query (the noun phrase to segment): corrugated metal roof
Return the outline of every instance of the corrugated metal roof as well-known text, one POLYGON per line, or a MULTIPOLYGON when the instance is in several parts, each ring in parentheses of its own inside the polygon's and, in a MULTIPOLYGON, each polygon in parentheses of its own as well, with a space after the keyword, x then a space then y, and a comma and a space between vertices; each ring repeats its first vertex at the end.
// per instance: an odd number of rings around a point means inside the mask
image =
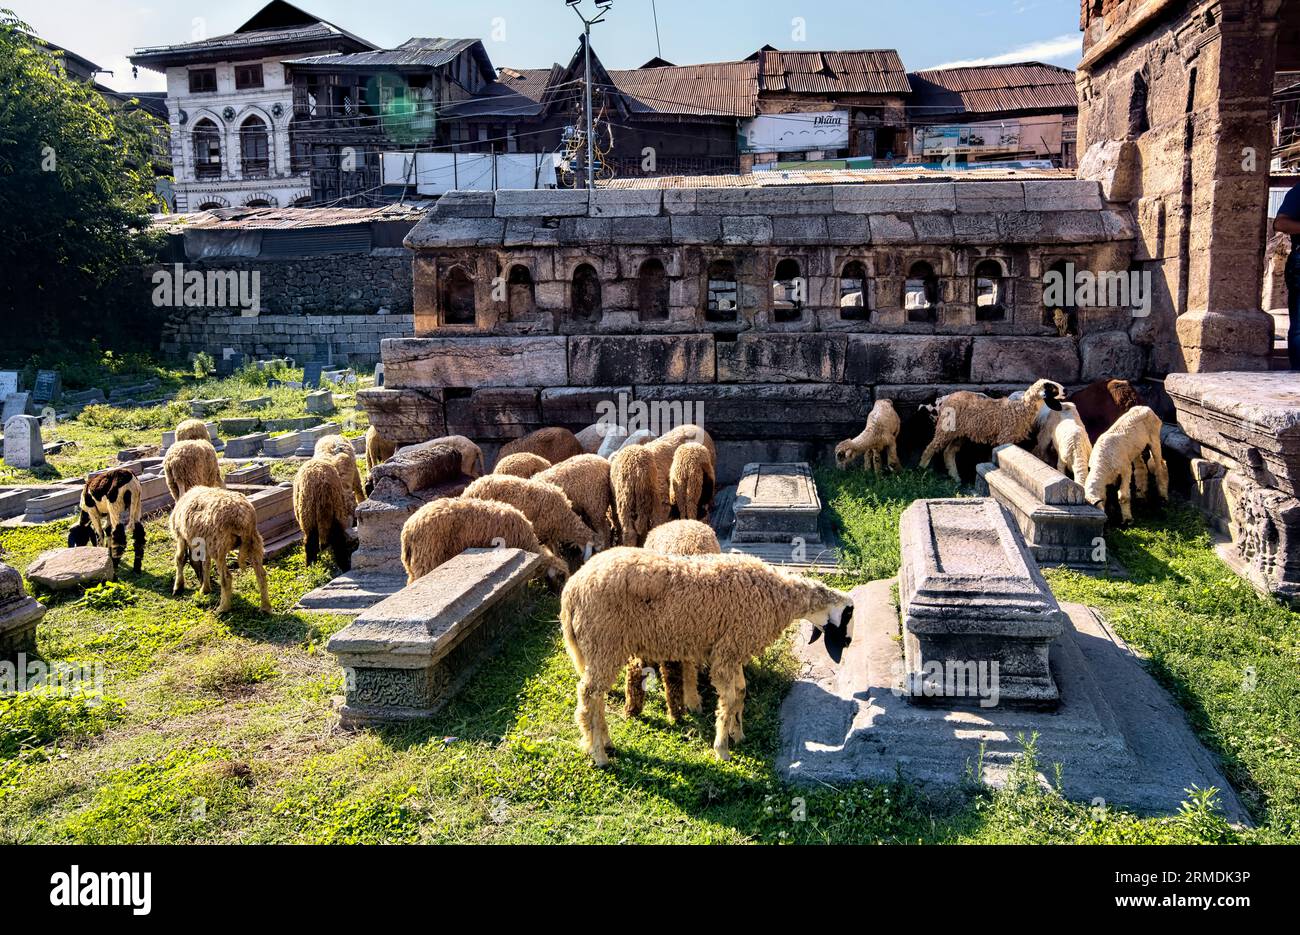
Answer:
POLYGON ((757 62, 728 62, 683 66, 662 66, 649 68, 609 71, 614 86, 628 99, 632 113, 751 117, 756 113, 757 87, 757 62))
POLYGON ((894 49, 843 51, 798 51, 761 50, 758 56, 760 71, 760 91, 807 94, 907 94, 911 89, 901 59, 894 49))
MULTIPOLYGON (((346 68, 402 67, 423 68, 434 68, 450 63, 463 53, 481 45, 481 41, 476 39, 412 38, 395 49, 370 51, 354 53, 317 55, 290 60, 285 63, 295 67, 310 66, 326 66, 346 68)), ((482 51, 483 58, 486 62, 486 52, 482 51)))
POLYGON ((481 95, 469 100, 452 104, 445 109, 446 117, 467 117, 505 115, 524 117, 540 114, 542 97, 552 82, 552 74, 561 67, 556 65, 549 69, 533 69, 521 70, 502 68, 496 81, 490 84, 481 95))
POLYGON ((973 169, 956 172, 909 167, 892 169, 852 170, 845 169, 827 170, 766 171, 743 175, 675 176, 619 179, 598 183, 599 187, 619 190, 638 189, 716 188, 759 188, 798 185, 853 184, 917 182, 1009 181, 1031 179, 1072 179, 1076 175, 1070 169, 973 169))
POLYGON ((1073 110, 1078 106, 1074 71, 1036 62, 1005 65, 979 66, 921 71, 912 74, 913 95, 909 105, 919 117, 936 116, 947 113, 986 114, 1039 110, 1073 110))
POLYGON ((145 64, 150 59, 186 54, 217 52, 272 45, 298 44, 342 38, 346 38, 358 43, 363 47, 372 48, 371 44, 330 23, 320 21, 306 25, 223 35, 200 41, 137 49, 131 59, 132 63, 145 64))
POLYGON ((377 222, 417 222, 424 213, 425 208, 409 205, 391 205, 373 208, 224 208, 184 215, 168 215, 155 219, 155 226, 174 234, 189 230, 296 230, 366 224, 377 222))

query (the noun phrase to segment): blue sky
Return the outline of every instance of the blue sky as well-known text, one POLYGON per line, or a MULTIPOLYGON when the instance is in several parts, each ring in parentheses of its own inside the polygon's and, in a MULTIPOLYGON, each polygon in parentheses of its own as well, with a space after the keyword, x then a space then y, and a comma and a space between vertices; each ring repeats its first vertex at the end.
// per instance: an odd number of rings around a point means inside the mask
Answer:
MULTIPOLYGON (((1035 59, 1073 68, 1080 56, 1079 0, 656 0, 663 57, 680 64, 742 58, 767 42, 781 49, 896 48, 911 71, 956 62, 992 63, 1035 59), (795 35, 801 17, 804 37, 795 35)), ((301 0, 297 5, 381 46, 393 46, 412 36, 483 37, 493 64, 527 68, 569 60, 582 26, 562 0, 301 0)), ((162 88, 161 76, 143 70, 135 81, 127 58, 135 47, 189 41, 198 27, 211 36, 232 31, 264 4, 259 0, 0 0, 46 39, 70 48, 116 73, 103 82, 118 89, 146 90, 162 88)), ((609 68, 634 68, 657 53, 651 0, 616 0, 606 23, 595 27, 592 45, 609 68)), ((583 0, 585 9, 593 9, 593 0, 583 0)))

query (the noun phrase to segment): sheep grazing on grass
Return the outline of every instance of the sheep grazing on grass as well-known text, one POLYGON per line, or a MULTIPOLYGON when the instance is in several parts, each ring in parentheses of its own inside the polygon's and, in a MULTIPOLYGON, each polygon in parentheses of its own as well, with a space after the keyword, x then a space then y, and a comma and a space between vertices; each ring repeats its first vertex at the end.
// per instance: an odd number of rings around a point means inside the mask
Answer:
POLYGON ((680 659, 708 665, 718 700, 713 748, 719 759, 729 759, 731 741, 743 740, 744 664, 777 639, 795 620, 809 620, 818 634, 826 631, 828 646, 841 644, 851 618, 851 598, 817 581, 777 569, 756 558, 740 555, 719 555, 704 559, 660 554, 641 549, 616 548, 595 556, 569 580, 562 595, 560 618, 567 651, 579 676, 576 719, 582 735, 582 745, 597 765, 606 765, 611 744, 605 718, 605 696, 628 659, 680 659))
POLYGON ((184 568, 187 561, 191 562, 199 576, 201 593, 211 593, 210 568, 214 563, 219 576, 221 595, 216 612, 220 614, 230 610, 233 591, 232 573, 228 565, 228 552, 237 549, 239 568, 252 566, 259 586, 262 611, 271 612, 266 575, 263 565, 264 543, 258 530, 255 506, 239 492, 199 485, 182 495, 173 509, 169 521, 171 533, 176 542, 174 596, 184 592, 184 568))
POLYGON ((316 442, 313 456, 318 459, 329 460, 337 469, 346 493, 351 495, 359 505, 367 496, 362 480, 357 462, 355 449, 352 442, 340 435, 330 435, 323 437, 316 442))
POLYGON ((669 518, 689 520, 706 519, 712 506, 716 485, 714 458, 702 443, 688 442, 677 448, 671 461, 668 482, 669 518))
POLYGON ((891 400, 878 399, 873 406, 862 433, 853 438, 839 442, 835 449, 836 466, 842 470, 848 468, 856 458, 862 457, 864 468, 869 467, 871 471, 878 474, 882 472, 882 460, 895 472, 902 470, 897 451, 897 437, 902 424, 891 400))
MULTIPOLYGON (((645 676, 649 668, 657 667, 664 689, 668 719, 675 724, 683 717, 685 711, 699 711, 702 705, 698 687, 698 667, 693 661, 655 661, 637 658, 628 663, 625 690, 625 716, 636 717, 642 713, 645 700, 645 676)), ((686 519, 672 521, 656 528, 647 536, 644 547, 650 551, 679 556, 721 554, 721 546, 711 526, 696 520, 686 519)))
POLYGON ((498 453, 498 462, 511 455, 522 452, 529 452, 540 456, 553 465, 586 452, 575 435, 567 429, 556 427, 549 427, 538 430, 504 445, 498 453))
POLYGON ((1147 458, 1149 453, 1151 471, 1155 474, 1160 498, 1168 499, 1168 469, 1163 457, 1160 435, 1162 424, 1155 412, 1147 406, 1136 406, 1123 414, 1097 441, 1093 447, 1084 488, 1085 500, 1104 510, 1108 486, 1118 481, 1118 499, 1123 520, 1127 524, 1133 520, 1130 502, 1130 483, 1136 489, 1139 497, 1145 497, 1148 480, 1147 458))
POLYGON ((304 549, 306 564, 314 564, 322 548, 329 548, 339 570, 350 571, 353 546, 347 534, 355 514, 355 504, 340 475, 335 461, 323 458, 313 458, 302 465, 293 480, 293 511, 304 538, 304 549))
POLYGON ((1092 444, 1073 404, 1067 402, 1062 404, 1059 411, 1042 406, 1037 421, 1037 436, 1034 453, 1039 459, 1049 464, 1054 463, 1061 473, 1069 473, 1080 486, 1086 482, 1088 471, 1088 463, 1092 449, 1092 444), (1055 452, 1055 463, 1049 457, 1049 452, 1055 452))
POLYGON ((128 469, 119 468, 88 476, 82 492, 78 520, 70 529, 67 541, 68 548, 99 544, 102 539, 108 547, 114 568, 118 567, 126 551, 127 539, 127 526, 131 528, 133 540, 134 572, 141 573, 145 544, 145 529, 142 519, 143 494, 139 479, 128 469))
POLYGON ((668 520, 668 504, 656 495, 661 486, 656 459, 645 445, 632 445, 618 451, 610 462, 610 477, 615 506, 615 523, 621 544, 625 546, 636 546, 642 543, 651 530, 668 520))
POLYGON ((396 450, 397 446, 387 441, 380 435, 375 427, 371 426, 367 430, 365 438, 366 454, 366 460, 368 471, 372 471, 380 464, 392 457, 396 450))
POLYGON ((550 462, 538 455, 528 452, 520 452, 506 457, 498 461, 492 473, 496 475, 516 476, 527 479, 546 470, 552 466, 550 462))
POLYGON ((401 554, 409 585, 465 550, 473 548, 515 548, 544 556, 546 568, 545 576, 549 585, 558 592, 568 578, 568 567, 540 543, 528 518, 512 505, 492 500, 442 498, 425 504, 405 522, 401 534, 401 554))
POLYGON ((186 492, 195 487, 224 488, 224 481, 220 470, 216 450, 207 439, 179 441, 169 447, 164 458, 163 470, 168 490, 177 502, 186 492))
POLYGON ((174 434, 174 442, 193 440, 211 442, 211 435, 205 423, 198 419, 192 419, 183 420, 177 427, 174 434))
POLYGON ((1019 399, 995 399, 970 391, 958 391, 943 398, 938 406, 934 436, 922 454, 918 467, 926 469, 936 454, 942 451, 947 471, 954 480, 961 481, 956 462, 956 454, 964 441, 995 446, 1020 443, 1032 433, 1039 410, 1044 405, 1053 410, 1058 410, 1065 393, 1061 385, 1049 380, 1038 380, 1027 389, 1019 399))
POLYGON ((1142 399, 1134 387, 1127 380, 1102 378, 1069 395, 1066 401, 1074 404, 1093 444, 1126 412, 1142 403, 1142 399))
POLYGON ((594 547, 595 532, 579 519, 570 501, 561 488, 549 483, 505 475, 488 475, 475 481, 464 490, 462 497, 507 503, 521 511, 531 523, 539 541, 554 553, 563 557, 574 567, 580 564, 594 547))
POLYGON ((564 492, 577 515, 594 533, 594 548, 599 551, 609 547, 612 534, 613 493, 610 480, 611 463, 595 454, 584 454, 570 458, 535 475, 533 479, 556 486, 564 492))

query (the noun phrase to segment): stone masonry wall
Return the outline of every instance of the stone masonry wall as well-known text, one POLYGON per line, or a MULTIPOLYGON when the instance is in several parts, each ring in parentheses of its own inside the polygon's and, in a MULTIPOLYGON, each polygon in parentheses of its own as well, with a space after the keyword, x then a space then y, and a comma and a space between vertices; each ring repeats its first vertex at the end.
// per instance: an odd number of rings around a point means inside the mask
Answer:
POLYGON ((450 193, 413 229, 415 336, 383 341, 387 388, 361 394, 373 422, 392 442, 416 442, 444 433, 465 434, 489 446, 551 424, 578 429, 597 420, 597 405, 703 405, 704 425, 721 443, 723 480, 732 479, 746 459, 817 457, 827 444, 858 433, 876 396, 894 399, 906 416, 938 395, 963 387, 1005 393, 1045 376, 1073 386, 1100 376, 1141 377, 1147 369, 1148 339, 1128 307, 1078 308, 1068 324, 1043 308, 1043 272, 1060 261, 1083 270, 1127 270, 1135 228, 1127 211, 1106 204, 1096 183, 1056 178, 1039 180, 647 191, 450 193), (710 307, 709 292, 718 293, 718 261, 734 264, 738 309, 710 307), (917 262, 931 266, 933 307, 916 308, 917 262), (1001 312, 976 301, 991 268, 997 273, 1001 312), (774 277, 790 273, 796 262, 804 301, 793 303, 774 277), (864 271, 865 306, 840 303, 857 274, 864 271), (586 274, 599 283, 599 302, 581 279, 586 274))

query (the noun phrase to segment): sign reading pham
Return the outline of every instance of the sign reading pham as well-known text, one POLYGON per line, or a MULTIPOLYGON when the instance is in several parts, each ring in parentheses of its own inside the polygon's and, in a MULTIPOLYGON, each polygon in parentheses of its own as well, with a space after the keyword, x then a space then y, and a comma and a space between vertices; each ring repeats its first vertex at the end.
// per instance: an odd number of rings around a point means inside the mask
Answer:
POLYGON ((798 152, 814 150, 836 150, 849 148, 849 123, 847 110, 758 116, 740 123, 740 147, 742 152, 798 152))

